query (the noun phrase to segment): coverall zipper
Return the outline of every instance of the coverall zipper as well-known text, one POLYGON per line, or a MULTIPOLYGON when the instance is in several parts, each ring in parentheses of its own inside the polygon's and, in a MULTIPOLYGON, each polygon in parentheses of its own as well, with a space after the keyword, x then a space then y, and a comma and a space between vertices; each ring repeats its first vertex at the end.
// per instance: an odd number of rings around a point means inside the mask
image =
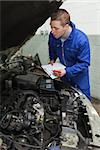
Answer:
POLYGON ((64 42, 62 42, 62 47, 61 45, 62 49, 62 56, 64 64, 65 66, 66 64, 64 53, 64 42))

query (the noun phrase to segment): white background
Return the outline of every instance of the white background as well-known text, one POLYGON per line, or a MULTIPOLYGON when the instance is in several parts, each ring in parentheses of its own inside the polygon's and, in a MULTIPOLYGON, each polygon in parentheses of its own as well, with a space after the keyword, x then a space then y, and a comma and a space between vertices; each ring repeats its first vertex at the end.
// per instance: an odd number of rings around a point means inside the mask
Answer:
MULTIPOLYGON (((83 31, 88 34, 100 34, 100 1, 98 0, 66 0, 66 2, 65 0, 60 8, 64 8, 65 9, 70 13, 71 19, 75 24, 77 28, 79 28, 83 31)), ((50 19, 48 19, 43 26, 39 28, 36 34, 39 34, 41 30, 45 31, 46 29, 49 33, 50 29, 50 24, 49 26, 50 19)))

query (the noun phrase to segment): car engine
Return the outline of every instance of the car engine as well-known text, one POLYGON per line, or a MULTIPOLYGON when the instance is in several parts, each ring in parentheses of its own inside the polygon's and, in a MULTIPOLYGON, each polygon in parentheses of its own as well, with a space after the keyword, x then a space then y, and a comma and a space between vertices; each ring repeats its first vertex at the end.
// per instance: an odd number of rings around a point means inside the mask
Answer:
POLYGON ((3 60, 0 66, 1 77, 0 78, 1 87, 0 92, 1 92, 0 111, 0 146, 2 150, 50 150, 59 147, 63 150, 67 149, 70 150, 86 150, 91 149, 90 142, 93 140, 92 137, 91 127, 89 121, 89 116, 88 118, 86 107, 81 100, 80 95, 74 88, 67 84, 66 84, 59 80, 53 80, 45 73, 41 67, 41 62, 37 53, 35 57, 27 57, 22 55, 18 55, 9 60, 3 60))

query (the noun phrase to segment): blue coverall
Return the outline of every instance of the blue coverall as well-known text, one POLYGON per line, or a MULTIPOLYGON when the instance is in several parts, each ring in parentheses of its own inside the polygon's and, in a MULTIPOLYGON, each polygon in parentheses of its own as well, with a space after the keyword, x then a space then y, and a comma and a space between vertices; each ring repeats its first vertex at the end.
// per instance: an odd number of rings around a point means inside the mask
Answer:
POLYGON ((70 22, 70 26, 72 27, 72 30, 68 38, 62 43, 61 38, 56 39, 53 35, 54 34, 50 33, 49 38, 49 43, 48 41, 49 47, 49 52, 50 60, 56 60, 57 56, 59 58, 60 62, 66 66, 66 74, 64 77, 60 78, 65 81, 70 83, 72 86, 76 87, 82 91, 88 98, 90 100, 91 100, 90 91, 89 74, 90 56, 90 48, 88 39, 86 35, 82 31, 78 30, 72 22, 70 22))

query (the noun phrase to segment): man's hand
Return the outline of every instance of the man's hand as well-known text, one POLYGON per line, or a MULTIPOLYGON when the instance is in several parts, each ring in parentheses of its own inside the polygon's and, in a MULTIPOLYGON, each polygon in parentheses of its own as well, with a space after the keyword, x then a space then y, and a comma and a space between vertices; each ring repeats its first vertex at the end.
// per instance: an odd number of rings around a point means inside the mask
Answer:
POLYGON ((53 74, 56 76, 61 77, 65 75, 66 74, 66 70, 65 69, 61 69, 59 70, 53 70, 53 74))
POLYGON ((53 65, 54 61, 55 60, 51 60, 48 64, 49 64, 53 65))

